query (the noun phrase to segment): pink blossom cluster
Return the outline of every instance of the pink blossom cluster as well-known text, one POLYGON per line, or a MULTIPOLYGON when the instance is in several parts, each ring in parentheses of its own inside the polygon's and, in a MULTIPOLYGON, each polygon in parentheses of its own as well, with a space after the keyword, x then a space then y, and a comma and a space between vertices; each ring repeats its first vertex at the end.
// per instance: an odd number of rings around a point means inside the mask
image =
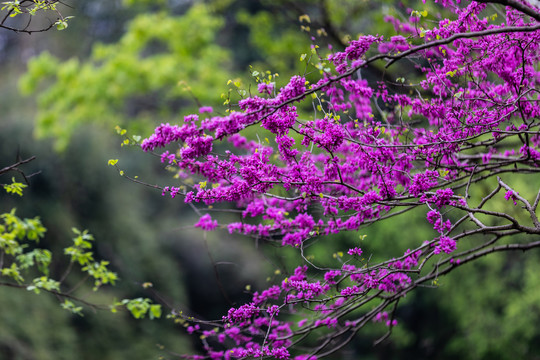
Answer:
MULTIPOLYGON (((294 76, 278 91, 273 83, 258 83, 259 94, 241 99, 236 110, 214 117, 212 108, 201 108, 198 115, 185 116, 183 125, 162 124, 141 144, 144 152, 177 145, 177 151, 165 150, 160 161, 177 167, 178 178, 186 180, 181 186, 167 186, 162 190, 173 197, 182 195, 185 202, 202 208, 220 203, 230 203, 242 212, 237 220, 223 223, 228 231, 301 249, 313 239, 348 231, 357 231, 368 224, 393 215, 402 209, 420 207, 426 211, 426 220, 434 229, 432 240, 419 239, 418 248, 406 251, 402 257, 375 264, 368 263, 359 246, 349 249, 341 265, 334 269, 309 268, 303 264, 279 283, 253 295, 251 301, 231 309, 223 318, 224 329, 212 332, 191 326, 187 331, 204 332, 206 338, 216 340, 206 344, 207 358, 218 359, 271 357, 279 359, 316 360, 315 353, 294 355, 293 341, 310 330, 323 329, 356 332, 356 327, 367 319, 393 326, 398 324, 383 308, 364 312, 361 318, 349 319, 346 314, 368 297, 395 300, 413 288, 425 258, 446 259, 451 253, 450 265, 460 265, 454 221, 448 218, 451 209, 470 210, 467 196, 470 186, 502 168, 523 167, 537 168, 540 163, 540 105, 538 101, 540 42, 538 22, 509 7, 503 20, 495 22, 481 14, 487 5, 473 1, 458 7, 452 0, 438 2, 455 13, 453 19, 442 19, 433 27, 419 31, 420 17, 411 16, 410 22, 386 17, 399 34, 388 38, 368 35, 352 41, 344 51, 332 53, 320 61, 330 61, 333 71, 323 73, 319 81, 310 84, 304 76, 294 76), (399 91, 383 82, 372 84, 357 74, 376 59, 387 59, 387 66, 408 55, 423 78, 413 91, 399 91), (246 128, 258 127, 271 138, 252 138, 246 128), (287 315, 298 312, 303 317, 298 324, 287 315)), ((194 226, 207 231, 219 228, 217 220, 204 213, 194 226)), ((504 199, 516 202, 517 192, 507 191, 504 199)))
POLYGON ((389 315, 386 311, 385 312, 381 312, 376 315, 374 319, 374 322, 383 322, 387 325, 385 326, 397 326, 398 323, 396 319, 390 320, 389 315))

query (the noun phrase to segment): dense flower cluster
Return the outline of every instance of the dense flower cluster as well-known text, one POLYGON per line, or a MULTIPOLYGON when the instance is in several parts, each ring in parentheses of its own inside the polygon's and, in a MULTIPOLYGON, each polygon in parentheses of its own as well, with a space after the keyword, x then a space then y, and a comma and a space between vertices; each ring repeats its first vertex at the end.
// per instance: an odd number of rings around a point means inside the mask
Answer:
MULTIPOLYGON (((334 65, 332 71, 323 72, 320 80, 312 84, 301 76, 294 76, 278 91, 273 83, 260 83, 257 88, 260 95, 240 99, 237 110, 228 112, 226 116, 211 116, 214 109, 203 107, 198 115, 186 116, 182 125, 161 124, 142 144, 143 151, 153 151, 177 142, 179 148, 176 152, 164 151, 160 161, 178 167, 178 179, 190 179, 180 186, 169 186, 162 190, 173 197, 182 194, 185 202, 195 206, 231 202, 242 210, 240 219, 223 225, 231 233, 239 233, 301 249, 313 238, 348 231, 357 231, 367 224, 412 208, 422 208, 434 231, 432 239, 421 239, 416 249, 406 251, 402 257, 371 265, 360 247, 349 248, 347 260, 338 268, 308 275, 309 266, 301 265, 279 284, 253 294, 252 301, 230 310, 224 318, 223 330, 204 333, 207 358, 218 359, 271 357, 279 359, 314 360, 318 352, 333 344, 333 338, 312 352, 297 355, 292 346, 301 335, 316 329, 338 329, 341 334, 354 333, 369 320, 396 327, 398 321, 385 308, 419 284, 415 282, 433 279, 437 272, 423 278, 417 276, 427 263, 437 260, 439 266, 460 266, 459 239, 469 233, 457 234, 456 227, 468 220, 482 232, 488 228, 474 215, 479 212, 504 218, 481 208, 505 185, 488 195, 477 208, 468 202, 471 185, 512 168, 538 169, 540 156, 538 87, 539 83, 540 29, 538 22, 507 6, 505 19, 496 22, 482 14, 487 5, 473 1, 458 7, 452 0, 443 0, 440 4, 455 13, 453 19, 442 19, 435 27, 426 30, 418 26, 420 18, 412 14, 409 22, 387 17, 399 35, 388 38, 367 35, 352 41, 344 51, 332 53, 322 60, 334 65), (391 63, 409 55, 416 72, 424 77, 415 91, 401 91, 384 83, 372 84, 358 75, 365 65, 379 59, 387 59, 391 63), (244 129, 260 126, 272 139, 251 139, 244 129), (381 304, 353 316, 347 317, 367 300, 381 298, 381 304), (286 314, 307 309, 299 323, 293 322, 286 314), (454 220, 451 208, 468 212, 464 218, 454 220), (311 116, 302 115, 307 103, 310 112, 311 116)), ((195 226, 207 231, 222 227, 208 214, 203 214, 195 226)), ((516 192, 507 188, 505 200, 521 201, 516 192)))

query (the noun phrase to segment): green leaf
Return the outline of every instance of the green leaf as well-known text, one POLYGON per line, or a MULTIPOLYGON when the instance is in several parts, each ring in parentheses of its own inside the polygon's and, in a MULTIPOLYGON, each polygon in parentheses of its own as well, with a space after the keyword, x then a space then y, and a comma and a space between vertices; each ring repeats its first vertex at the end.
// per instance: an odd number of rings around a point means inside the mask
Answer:
POLYGON ((4 185, 4 188, 8 194, 11 193, 18 194, 16 195, 22 196, 23 194, 22 190, 28 186, 24 184, 19 182, 15 182, 15 178, 12 178, 12 184, 8 184, 4 185))
POLYGON ((157 304, 155 304, 150 306, 150 319, 159 318, 161 317, 162 313, 161 305, 157 304))
POLYGON ((40 288, 48 291, 59 291, 60 282, 59 284, 59 282, 44 276, 40 277, 33 280, 33 285, 28 286, 27 289, 29 291, 33 291, 37 294, 41 293, 40 292, 40 288))
POLYGON ((62 308, 67 310, 71 312, 80 316, 84 316, 83 312, 82 314, 82 310, 83 308, 81 306, 77 307, 74 303, 68 300, 64 300, 66 301, 62 304, 61 305, 62 308))
POLYGON ((61 30, 60 31, 65 29, 69 26, 68 25, 67 21, 63 20, 57 20, 55 24, 57 28, 57 30, 61 30))

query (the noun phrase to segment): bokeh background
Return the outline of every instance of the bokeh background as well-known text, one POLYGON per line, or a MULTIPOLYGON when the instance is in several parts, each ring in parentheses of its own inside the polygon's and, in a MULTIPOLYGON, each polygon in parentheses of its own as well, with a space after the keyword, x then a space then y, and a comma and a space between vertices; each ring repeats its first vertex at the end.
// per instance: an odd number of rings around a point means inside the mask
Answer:
MULTIPOLYGON (((298 58, 316 44, 322 50, 343 48, 347 41, 363 33, 397 35, 393 27, 384 21, 385 15, 406 16, 408 9, 428 10, 435 22, 441 12, 431 3, 363 0, 207 0, 124 0, 70 1, 66 2, 61 12, 72 17, 68 29, 29 35, 0 30, 0 168, 14 163, 18 157, 38 157, 20 169, 31 176, 23 198, 0 193, 0 213, 15 207, 20 218, 40 216, 48 231, 41 245, 56 254, 52 277, 60 275, 68 262, 62 252, 72 238, 71 227, 89 230, 96 239, 96 257, 109 260, 121 279, 118 285, 93 294, 91 287, 78 289, 77 295, 99 304, 127 297, 150 297, 164 305, 165 312, 176 309, 208 319, 219 319, 230 307, 249 297, 249 291, 259 290, 293 270, 298 262, 298 254, 219 231, 205 234, 192 228, 197 215, 178 198, 162 197, 160 191, 128 181, 106 162, 119 158, 118 166, 129 175, 159 186, 174 184, 173 173, 166 171, 158 159, 141 151, 134 143, 132 135, 145 137, 161 122, 178 122, 204 104, 222 112, 224 100, 238 98, 236 83, 249 90, 254 87, 253 72, 276 74, 278 88, 291 75, 305 72, 305 65, 298 58), (115 126, 126 129, 129 142, 121 146, 126 137, 118 136, 115 126), (311 23, 298 19, 308 13, 311 23), (140 284, 151 282, 153 287, 145 289, 140 284)), ((540 258, 538 252, 527 254, 496 254, 454 272, 432 288, 422 288, 401 301, 397 316, 400 323, 390 338, 376 348, 371 344, 385 329, 364 333, 335 359, 540 359, 540 258)), ((174 354, 196 351, 199 342, 171 320, 135 320, 127 313, 112 314, 104 310, 85 309, 83 318, 61 309, 55 297, 0 286, 0 359, 34 360, 95 359, 101 360, 175 358, 174 354)), ((363 234, 362 249, 376 258, 401 255, 403 251, 433 237, 421 211, 366 228, 360 232, 318 240, 310 254, 321 263, 331 265, 340 259, 335 254, 357 243, 363 234)), ((387 72, 374 66, 362 74, 370 80, 395 80, 407 65, 400 65, 387 72)), ((5 184, 13 176, 23 179, 13 172, 1 179, 5 184)))

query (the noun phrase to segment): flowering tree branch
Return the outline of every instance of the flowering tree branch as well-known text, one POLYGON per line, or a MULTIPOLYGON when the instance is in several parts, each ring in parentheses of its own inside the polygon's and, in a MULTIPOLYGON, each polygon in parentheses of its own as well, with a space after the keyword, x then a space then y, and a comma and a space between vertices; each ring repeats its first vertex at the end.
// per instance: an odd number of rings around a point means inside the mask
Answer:
POLYGON ((208 323, 182 317, 178 311, 173 314, 185 322, 189 333, 199 333, 203 341, 204 355, 186 356, 195 359, 268 358, 310 360, 338 352, 372 321, 388 331, 376 343, 384 340, 398 323, 398 300, 420 286, 437 286, 438 278, 465 264, 495 252, 525 250, 539 247, 540 224, 536 215, 540 191, 526 187, 518 189, 513 176, 538 176, 540 159, 539 82, 540 26, 535 8, 525 10, 508 0, 505 18, 496 24, 493 17, 484 16, 485 4, 473 2, 461 8, 449 0, 442 3, 455 14, 452 19, 444 19, 431 29, 418 28, 422 13, 412 12, 409 23, 387 18, 401 35, 386 38, 368 35, 351 42, 343 52, 330 52, 324 57, 314 45, 313 54, 319 55, 319 78, 292 77, 280 90, 266 78, 258 84, 259 95, 242 98, 222 116, 212 116, 213 109, 201 108, 200 115, 187 115, 182 125, 161 124, 142 144, 143 151, 153 151, 175 143, 178 148, 160 153, 161 161, 176 169, 180 183, 162 188, 163 195, 180 196, 201 215, 195 226, 205 231, 223 229, 298 249, 300 262, 294 272, 275 285, 252 294, 252 301, 233 308, 218 322, 208 323), (415 249, 402 249, 403 256, 373 262, 360 247, 349 248, 335 267, 322 266, 306 256, 307 250, 315 241, 328 239, 330 235, 357 231, 370 224, 405 214, 413 209, 422 209, 433 232, 432 238, 419 239, 415 249), (360 69, 380 61, 385 69, 400 60, 406 60, 422 75, 422 80, 408 74, 396 80, 404 91, 395 91, 383 81, 373 85, 360 77, 360 69), (238 220, 221 224, 209 214, 217 203, 230 203, 241 212, 238 220), (462 240, 473 238, 479 241, 473 246, 462 240), (256 136, 252 136, 255 126, 260 127, 256 136))
POLYGON ((476 2, 483 3, 500 4, 506 6, 512 7, 512 8, 533 18, 538 21, 540 21, 540 15, 537 9, 532 7, 530 4, 525 5, 525 3, 514 0, 479 0, 476 2))

